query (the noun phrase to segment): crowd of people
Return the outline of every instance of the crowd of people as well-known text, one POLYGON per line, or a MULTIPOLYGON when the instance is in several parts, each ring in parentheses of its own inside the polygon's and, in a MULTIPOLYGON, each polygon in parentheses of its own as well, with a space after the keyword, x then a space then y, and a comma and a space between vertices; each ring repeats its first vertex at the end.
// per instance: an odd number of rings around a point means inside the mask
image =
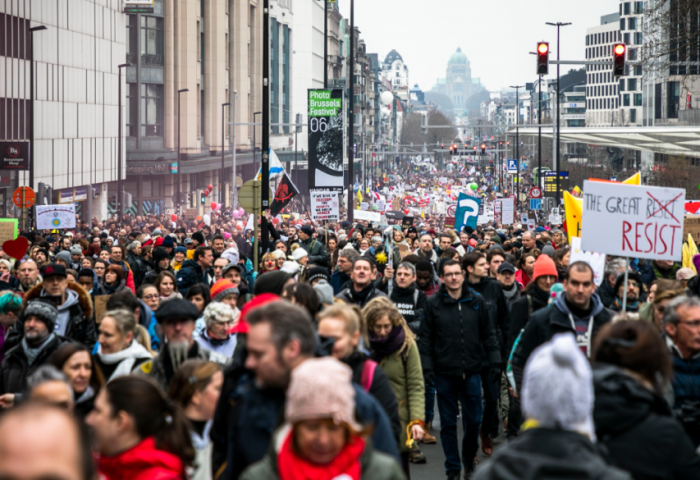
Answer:
POLYGON ((412 465, 434 461, 438 434, 447 478, 510 479, 700 479, 700 276, 672 261, 607 258, 600 286, 589 263, 570 260, 567 231, 543 221, 534 228, 491 222, 474 228, 448 229, 439 213, 415 218, 412 223, 372 224, 365 221, 318 224, 305 217, 261 217, 256 253, 252 233, 223 213, 208 224, 150 216, 80 224, 74 231, 21 233, 31 244, 23 259, 0 258, 0 478, 123 479, 350 479, 389 480, 411 478, 412 465), (432 428, 437 406, 440 428, 432 428))

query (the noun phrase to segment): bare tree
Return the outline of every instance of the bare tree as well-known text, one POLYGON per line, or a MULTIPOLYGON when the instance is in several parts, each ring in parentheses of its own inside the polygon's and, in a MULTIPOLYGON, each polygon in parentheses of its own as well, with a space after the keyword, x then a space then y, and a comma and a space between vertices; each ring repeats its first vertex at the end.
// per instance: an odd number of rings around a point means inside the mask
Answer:
POLYGON ((457 132, 452 123, 447 117, 440 112, 436 111, 432 111, 428 113, 428 124, 431 126, 438 126, 445 125, 445 128, 430 128, 426 135, 422 134, 421 129, 421 120, 422 114, 418 113, 407 115, 404 119, 402 127, 400 143, 404 145, 412 143, 417 146, 421 147, 426 142, 429 153, 433 151, 437 144, 441 142, 447 144, 451 143, 456 136, 457 132))
POLYGON ((649 183, 654 185, 677 188, 684 188, 686 191, 686 199, 698 199, 700 195, 698 188, 698 184, 700 180, 700 173, 698 173, 697 167, 691 164, 692 159, 682 156, 670 156, 655 165, 655 171, 650 175, 649 183))

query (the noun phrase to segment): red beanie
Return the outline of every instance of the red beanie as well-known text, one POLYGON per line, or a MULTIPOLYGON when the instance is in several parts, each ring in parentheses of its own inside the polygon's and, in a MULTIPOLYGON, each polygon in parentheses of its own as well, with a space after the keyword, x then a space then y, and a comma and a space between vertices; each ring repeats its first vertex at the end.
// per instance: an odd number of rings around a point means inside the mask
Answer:
POLYGON ((550 275, 558 278, 558 274, 555 263, 549 256, 545 254, 541 254, 537 259, 535 263, 533 272, 532 281, 535 281, 538 277, 550 275))
POLYGON ((244 305, 241 311, 239 322, 235 325, 230 333, 235 333, 248 334, 249 327, 246 318, 250 311, 254 309, 275 301, 280 301, 282 297, 269 293, 258 295, 244 305))

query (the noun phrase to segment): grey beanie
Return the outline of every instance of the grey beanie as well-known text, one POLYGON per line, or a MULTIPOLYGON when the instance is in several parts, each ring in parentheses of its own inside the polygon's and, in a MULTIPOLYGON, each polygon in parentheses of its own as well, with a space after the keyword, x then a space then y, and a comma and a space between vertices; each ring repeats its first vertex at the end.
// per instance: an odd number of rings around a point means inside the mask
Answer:
POLYGON ((553 257, 555 250, 552 245, 548 243, 547 245, 542 248, 542 254, 546 254, 547 255, 551 258, 553 257))
POLYGON ((320 279, 313 287, 317 294, 322 304, 332 305, 334 302, 334 291, 332 286, 324 279, 320 279))
POLYGON ((40 298, 29 302, 25 308, 23 314, 23 320, 30 316, 35 316, 43 322, 45 323, 50 333, 54 331, 58 312, 57 308, 53 304, 46 300, 40 298))
POLYGON ((55 255, 55 258, 60 259, 64 261, 68 267, 70 267, 72 263, 72 257, 70 252, 64 250, 55 255))
POLYGON ((70 249, 71 256, 72 255, 82 255, 82 249, 80 245, 73 245, 70 249))

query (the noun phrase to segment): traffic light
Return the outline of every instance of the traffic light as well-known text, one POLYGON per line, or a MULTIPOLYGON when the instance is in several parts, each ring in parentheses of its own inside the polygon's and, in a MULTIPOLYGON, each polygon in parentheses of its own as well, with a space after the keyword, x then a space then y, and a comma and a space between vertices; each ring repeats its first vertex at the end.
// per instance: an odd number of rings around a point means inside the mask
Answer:
POLYGON ((449 152, 450 156, 454 155, 453 148, 451 145, 449 148, 449 152))
POLYGON ((539 42, 537 46, 537 75, 548 75, 549 59, 549 44, 546 42, 539 42))
POLYGON ((500 149, 503 145, 503 142, 501 141, 499 141, 499 147, 500 149))
POLYGON ((615 44, 613 48, 614 57, 613 60, 613 73, 615 77, 623 76, 625 67, 625 60, 626 46, 623 44, 615 44))
POLYGON ((201 192, 200 202, 202 206, 206 204, 206 191, 207 190, 201 192))
POLYGON ((486 153, 486 148, 485 144, 482 143, 481 146, 481 153, 482 155, 486 153))
POLYGON ((473 149, 476 154, 477 148, 476 146, 475 146, 473 146, 473 149))
POLYGON ((187 204, 188 206, 192 206, 193 205, 192 198, 192 194, 191 192, 187 194, 187 204))

